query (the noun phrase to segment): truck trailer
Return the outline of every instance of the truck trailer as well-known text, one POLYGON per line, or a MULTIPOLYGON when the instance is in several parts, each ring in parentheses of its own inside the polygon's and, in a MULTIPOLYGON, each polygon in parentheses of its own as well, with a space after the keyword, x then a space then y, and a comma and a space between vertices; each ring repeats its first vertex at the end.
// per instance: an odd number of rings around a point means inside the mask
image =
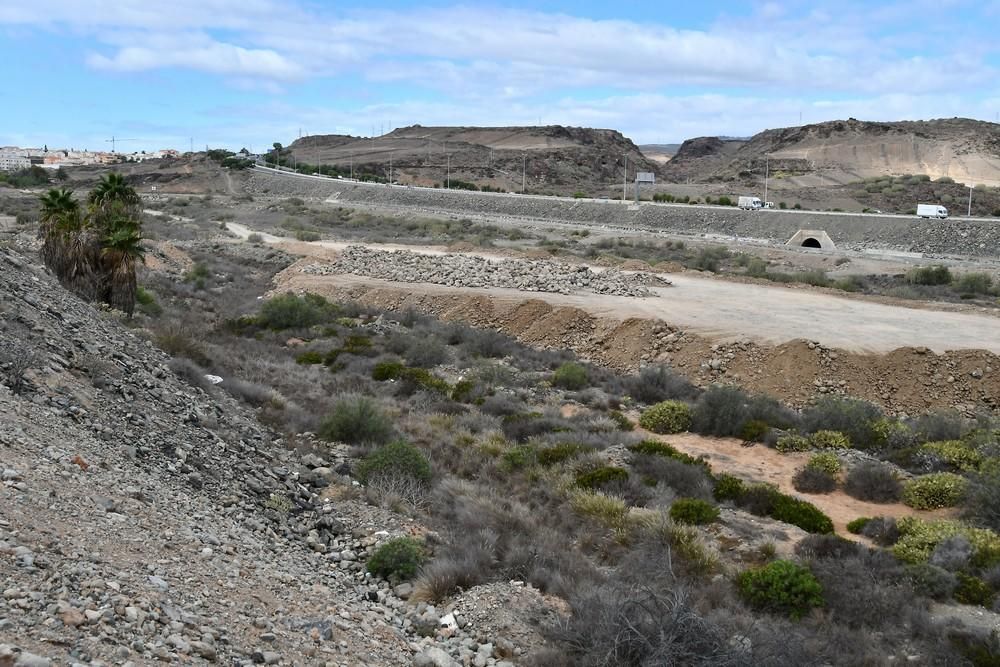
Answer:
POLYGON ((948 216, 948 210, 944 206, 929 204, 918 204, 917 209, 917 216, 924 218, 929 218, 946 219, 948 216))
POLYGON ((751 196, 739 196, 738 201, 738 207, 744 210, 755 210, 763 208, 763 203, 759 197, 751 196))

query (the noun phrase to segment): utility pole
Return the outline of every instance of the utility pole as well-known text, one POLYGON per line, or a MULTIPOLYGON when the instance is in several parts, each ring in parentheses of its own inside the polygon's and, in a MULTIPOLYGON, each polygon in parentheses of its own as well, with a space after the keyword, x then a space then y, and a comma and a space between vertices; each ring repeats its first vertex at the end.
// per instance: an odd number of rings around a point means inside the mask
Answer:
POLYGON ((968 208, 967 217, 971 217, 971 209, 973 190, 973 186, 970 185, 969 188, 970 192, 969 195, 968 208))
POLYGON ((447 156, 447 162, 446 183, 446 189, 450 189, 450 153, 447 156))
POLYGON ((767 198, 767 194, 769 171, 769 154, 765 154, 765 170, 764 193, 764 204, 766 207, 767 198))
POLYGON ((522 154, 522 186, 521 195, 525 194, 526 174, 526 154, 522 154))
POLYGON ((392 176, 392 163, 393 153, 394 152, 390 151, 389 158, 389 180, 388 185, 391 187, 393 181, 392 176))
POLYGON ((626 202, 627 190, 627 152, 624 156, 624 163, 623 186, 623 194, 622 198, 623 204, 626 202))
POLYGON ((193 155, 193 137, 191 137, 190 140, 190 151, 193 155))
POLYGON ((353 151, 350 155, 350 172, 352 180, 354 178, 353 163, 353 151))

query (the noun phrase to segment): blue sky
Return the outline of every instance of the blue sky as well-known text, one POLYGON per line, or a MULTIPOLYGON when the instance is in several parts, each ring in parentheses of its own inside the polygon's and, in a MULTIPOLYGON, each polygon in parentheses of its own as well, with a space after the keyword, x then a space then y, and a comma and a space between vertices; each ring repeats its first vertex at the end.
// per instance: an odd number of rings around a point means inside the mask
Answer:
POLYGON ((516 125, 541 123, 615 128, 640 143, 673 142, 700 135, 747 135, 773 127, 852 117, 871 121, 961 116, 995 121, 1000 105, 1000 0, 912 0, 905 2, 818 1, 728 2, 411 2, 392 0, 369 3, 305 0, 4 0, 0 7, 0 57, 5 64, 0 144, 105 149, 111 135, 122 139, 119 150, 216 146, 257 148, 304 134, 335 133, 365 135, 405 125, 516 125))

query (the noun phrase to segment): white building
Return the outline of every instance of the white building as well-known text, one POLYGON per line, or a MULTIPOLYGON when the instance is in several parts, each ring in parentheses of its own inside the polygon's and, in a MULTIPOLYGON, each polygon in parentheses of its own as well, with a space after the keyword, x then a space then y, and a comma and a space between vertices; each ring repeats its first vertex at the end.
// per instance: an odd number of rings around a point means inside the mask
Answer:
POLYGON ((0 170, 5 171, 14 171, 30 167, 31 163, 29 157, 20 153, 4 151, 0 153, 0 170))

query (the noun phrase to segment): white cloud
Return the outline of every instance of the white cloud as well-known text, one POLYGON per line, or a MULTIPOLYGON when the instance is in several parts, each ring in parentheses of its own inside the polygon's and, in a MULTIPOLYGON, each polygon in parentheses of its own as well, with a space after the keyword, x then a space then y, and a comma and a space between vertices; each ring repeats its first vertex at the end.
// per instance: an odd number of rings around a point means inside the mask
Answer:
POLYGON ((299 78, 305 73, 302 67, 273 50, 261 49, 249 49, 225 43, 208 41, 196 45, 181 43, 159 48, 151 46, 127 46, 119 49, 110 57, 95 53, 87 55, 87 62, 90 66, 101 69, 131 72, 143 71, 167 67, 181 67, 224 75, 257 76, 273 80, 287 80, 299 78))

